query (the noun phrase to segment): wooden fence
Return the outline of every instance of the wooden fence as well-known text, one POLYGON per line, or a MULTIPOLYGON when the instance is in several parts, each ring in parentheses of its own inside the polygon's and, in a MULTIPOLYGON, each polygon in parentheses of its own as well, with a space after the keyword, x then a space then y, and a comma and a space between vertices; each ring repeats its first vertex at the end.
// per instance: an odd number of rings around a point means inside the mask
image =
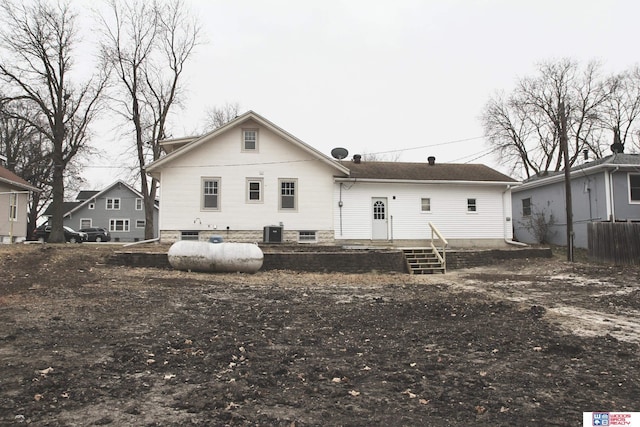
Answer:
POLYGON ((640 265, 640 223, 636 223, 620 222, 616 223, 608 222, 594 222, 588 224, 588 257, 596 261, 603 262, 611 262, 617 264, 627 264, 640 265))

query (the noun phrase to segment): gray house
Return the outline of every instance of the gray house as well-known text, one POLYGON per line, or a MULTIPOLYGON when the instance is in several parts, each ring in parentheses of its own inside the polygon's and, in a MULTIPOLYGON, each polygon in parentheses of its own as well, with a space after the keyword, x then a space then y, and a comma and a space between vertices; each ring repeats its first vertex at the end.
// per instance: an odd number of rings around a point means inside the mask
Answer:
MULTIPOLYGON (((580 248, 588 248, 587 223, 595 221, 640 221, 640 154, 617 153, 601 159, 575 166, 570 170, 573 218, 574 246, 580 248)), ((514 238, 524 243, 539 243, 543 234, 547 243, 566 246, 566 204, 564 172, 555 172, 547 175, 532 178, 512 190, 512 208, 514 232, 514 238)))
MULTIPOLYGON (((64 203, 64 225, 77 230, 84 228, 97 227, 105 228, 110 232, 112 241, 121 242, 131 242, 144 240, 145 218, 143 195, 122 181, 117 181, 101 191, 79 191, 76 201, 64 203)), ((154 237, 158 236, 158 216, 159 208, 157 203, 154 208, 154 237)), ((43 215, 51 216, 48 208, 43 215)))

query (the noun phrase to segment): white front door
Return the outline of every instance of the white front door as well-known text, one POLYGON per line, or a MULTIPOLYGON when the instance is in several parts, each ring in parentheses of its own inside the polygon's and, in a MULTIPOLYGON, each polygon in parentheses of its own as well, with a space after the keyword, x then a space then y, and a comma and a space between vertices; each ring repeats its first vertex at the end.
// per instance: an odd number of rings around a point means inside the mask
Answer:
POLYGON ((387 220, 388 216, 387 211, 387 198, 372 198, 372 240, 388 240, 388 229, 387 220))

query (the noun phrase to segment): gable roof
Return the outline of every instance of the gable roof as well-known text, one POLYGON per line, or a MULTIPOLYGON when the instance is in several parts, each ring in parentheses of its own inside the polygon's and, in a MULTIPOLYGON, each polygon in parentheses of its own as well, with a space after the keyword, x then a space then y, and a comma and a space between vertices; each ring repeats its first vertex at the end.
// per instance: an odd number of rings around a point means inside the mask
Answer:
POLYGON ((340 162, 350 169, 350 180, 357 179, 381 181, 393 180, 398 181, 446 181, 499 183, 516 184, 517 181, 487 166, 480 164, 459 164, 437 163, 432 165, 428 163, 361 161, 360 163, 352 162, 340 162))
MULTIPOLYGON (((121 180, 118 180, 100 191, 96 191, 84 190, 80 191, 77 197, 77 201, 82 193, 84 196, 93 193, 95 194, 82 201, 63 202, 63 217, 71 214, 92 201, 104 195, 117 185, 121 185, 124 186, 138 197, 143 198, 144 196, 139 192, 121 180)), ((51 214, 49 211, 50 207, 49 205, 43 214, 45 216, 50 216, 51 214)), ((154 205, 155 209, 159 209, 157 201, 154 205)))
POLYGON ((76 198, 76 201, 85 201, 91 198, 94 198, 96 194, 97 194, 101 191, 91 190, 81 190, 78 194, 76 198))
POLYGON ((0 182, 2 182, 14 186, 23 190, 28 191, 40 192, 41 190, 33 186, 28 182, 14 173, 4 167, 0 166, 0 182))
POLYGON ((193 138, 189 137, 172 140, 168 140, 163 143, 167 148, 165 150, 168 154, 146 166, 146 172, 152 175, 164 165, 174 160, 196 148, 208 142, 212 139, 247 121, 252 120, 273 132, 287 141, 300 148, 330 166, 345 174, 348 174, 348 169, 338 162, 322 153, 258 114, 250 110, 234 119, 221 127, 201 136, 193 138))
MULTIPOLYGON (((601 172, 608 169, 624 168, 629 169, 634 169, 640 172, 640 154, 620 153, 614 153, 614 154, 589 162, 574 166, 570 170, 570 176, 581 175, 579 176, 589 175, 601 172)), ((538 175, 525 180, 522 186, 518 188, 518 191, 534 188, 550 184, 564 181, 564 171, 555 171, 542 175, 538 175)))

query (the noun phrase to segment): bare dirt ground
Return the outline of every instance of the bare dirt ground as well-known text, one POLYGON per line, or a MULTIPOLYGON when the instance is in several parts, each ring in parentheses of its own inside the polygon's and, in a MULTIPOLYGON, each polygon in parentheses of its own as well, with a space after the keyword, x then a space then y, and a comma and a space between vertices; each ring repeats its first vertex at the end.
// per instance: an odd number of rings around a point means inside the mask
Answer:
POLYGON ((514 261, 489 267, 455 271, 442 275, 415 276, 399 274, 301 274, 291 271, 260 272, 254 275, 189 273, 170 270, 106 266, 105 259, 113 245, 0 245, 0 425, 27 424, 39 426, 130 425, 142 426, 223 425, 289 426, 344 425, 471 426, 580 426, 583 411, 640 411, 640 269, 565 262, 558 258, 514 261))

